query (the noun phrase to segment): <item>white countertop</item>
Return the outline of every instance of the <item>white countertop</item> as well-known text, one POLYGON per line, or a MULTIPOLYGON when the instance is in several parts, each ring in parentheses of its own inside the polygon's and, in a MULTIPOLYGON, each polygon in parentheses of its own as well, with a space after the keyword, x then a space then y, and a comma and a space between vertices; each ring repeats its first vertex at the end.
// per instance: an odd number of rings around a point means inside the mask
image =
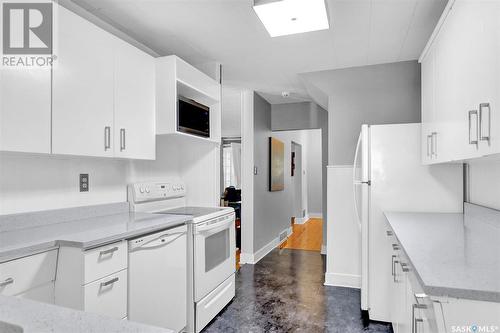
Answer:
POLYGON ((47 333, 116 333, 173 333, 174 331, 124 320, 115 319, 90 313, 14 297, 0 296, 0 332, 47 333), (13 325, 17 326, 17 331, 15 328, 10 330, 8 325, 13 325))
POLYGON ((32 226, 26 228, 0 232, 0 263, 17 258, 56 247, 63 246, 77 247, 83 249, 87 249, 121 240, 127 239, 184 224, 192 218, 188 216, 140 213, 127 213, 118 214, 95 217, 52 224, 32 226))
POLYGON ((424 290, 428 295, 453 297, 486 301, 500 302, 500 212, 472 205, 466 205, 466 214, 385 212, 385 215, 398 240, 409 259, 424 290))

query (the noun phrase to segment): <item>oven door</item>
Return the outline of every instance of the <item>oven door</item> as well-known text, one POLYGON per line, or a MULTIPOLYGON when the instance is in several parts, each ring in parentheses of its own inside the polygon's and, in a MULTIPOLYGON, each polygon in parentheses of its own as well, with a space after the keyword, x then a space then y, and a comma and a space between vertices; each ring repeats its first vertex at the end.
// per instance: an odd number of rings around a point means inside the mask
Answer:
POLYGON ((194 225, 194 280, 195 302, 199 301, 227 279, 235 272, 235 219, 234 213, 194 225))

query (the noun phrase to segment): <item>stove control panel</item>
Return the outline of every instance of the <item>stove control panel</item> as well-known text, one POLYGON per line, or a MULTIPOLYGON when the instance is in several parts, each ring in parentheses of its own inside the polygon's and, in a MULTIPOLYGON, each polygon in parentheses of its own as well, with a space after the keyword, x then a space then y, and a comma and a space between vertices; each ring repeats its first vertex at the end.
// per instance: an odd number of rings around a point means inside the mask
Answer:
POLYGON ((179 180, 174 181, 158 182, 145 182, 130 184, 128 188, 129 201, 132 201, 136 203, 141 202, 161 200, 183 197, 186 195, 186 187, 184 183, 179 180))

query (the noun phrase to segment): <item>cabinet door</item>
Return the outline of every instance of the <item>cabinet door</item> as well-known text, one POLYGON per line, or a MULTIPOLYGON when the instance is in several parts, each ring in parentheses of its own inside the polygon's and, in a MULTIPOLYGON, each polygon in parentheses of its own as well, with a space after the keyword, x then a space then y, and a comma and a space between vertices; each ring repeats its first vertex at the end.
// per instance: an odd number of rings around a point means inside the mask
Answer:
POLYGON ((11 151, 41 153, 50 153, 51 148, 50 144, 51 136, 51 68, 19 68, 11 69, 3 67, 0 71, 0 150, 7 151, 11 151))
POLYGON ((131 45, 116 39, 115 62, 115 84, 114 95, 115 103, 114 150, 117 157, 145 159, 155 159, 155 65, 154 58, 131 45))
POLYGON ((481 1, 479 2, 468 2, 462 6, 467 6, 467 10, 471 18, 471 25, 470 29, 474 38, 472 38, 470 47, 474 50, 475 57, 471 67, 474 70, 472 79, 476 86, 473 103, 474 107, 478 109, 480 118, 479 145, 480 155, 488 155, 496 153, 500 153, 500 40, 500 3, 497 1, 481 1))
POLYGON ((87 21, 60 6, 58 10, 59 23, 57 41, 55 51, 57 58, 53 71, 53 153, 94 156, 113 156, 113 45, 114 37, 87 21))
POLYGON ((434 105, 434 65, 434 49, 431 48, 421 64, 422 81, 421 85, 422 101, 422 117, 421 142, 422 164, 432 164, 432 158, 430 146, 431 141, 429 137, 433 123, 435 118, 434 114, 435 110, 434 105))

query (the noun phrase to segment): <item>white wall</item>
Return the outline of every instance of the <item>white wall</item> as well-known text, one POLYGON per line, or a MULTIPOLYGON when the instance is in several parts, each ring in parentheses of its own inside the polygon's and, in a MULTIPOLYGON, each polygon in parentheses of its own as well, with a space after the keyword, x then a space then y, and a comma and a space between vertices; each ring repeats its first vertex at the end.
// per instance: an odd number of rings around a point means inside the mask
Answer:
POLYGON ((6 214, 98 204, 120 202, 126 201, 126 195, 125 186, 127 178, 127 162, 119 160, 110 160, 94 158, 81 158, 57 156, 0 153, 0 214, 6 214), (79 173, 88 173, 90 178, 89 192, 79 192, 79 173))
POLYGON ((242 99, 242 91, 239 89, 226 86, 222 86, 222 128, 221 126, 222 133, 222 137, 241 137, 241 121, 242 99))
POLYGON ((153 181, 178 177, 184 180, 188 188, 187 203, 194 205, 218 205, 218 150, 216 145, 182 137, 166 136, 157 136, 157 160, 153 161, 125 160, 83 157, 4 153, 0 153, 0 215, 43 210, 122 202, 127 200, 126 187, 128 183, 139 181, 153 181), (79 192, 79 173, 88 173, 90 180, 90 192, 79 192))
POLYGON ((309 217, 318 217, 322 216, 322 184, 323 179, 322 164, 322 138, 321 129, 309 130, 305 131, 307 136, 306 153, 305 160, 307 172, 307 191, 308 213, 309 217))
POLYGON ((328 166, 328 212, 327 245, 327 267, 325 277, 325 284, 330 285, 342 286, 360 288, 361 284, 361 242, 359 229, 355 223, 356 219, 354 208, 354 198, 352 194, 352 165, 344 166, 328 166))
POLYGON ((500 210, 500 160, 494 160, 484 159, 486 160, 469 161, 470 189, 470 202, 476 204, 500 210))

